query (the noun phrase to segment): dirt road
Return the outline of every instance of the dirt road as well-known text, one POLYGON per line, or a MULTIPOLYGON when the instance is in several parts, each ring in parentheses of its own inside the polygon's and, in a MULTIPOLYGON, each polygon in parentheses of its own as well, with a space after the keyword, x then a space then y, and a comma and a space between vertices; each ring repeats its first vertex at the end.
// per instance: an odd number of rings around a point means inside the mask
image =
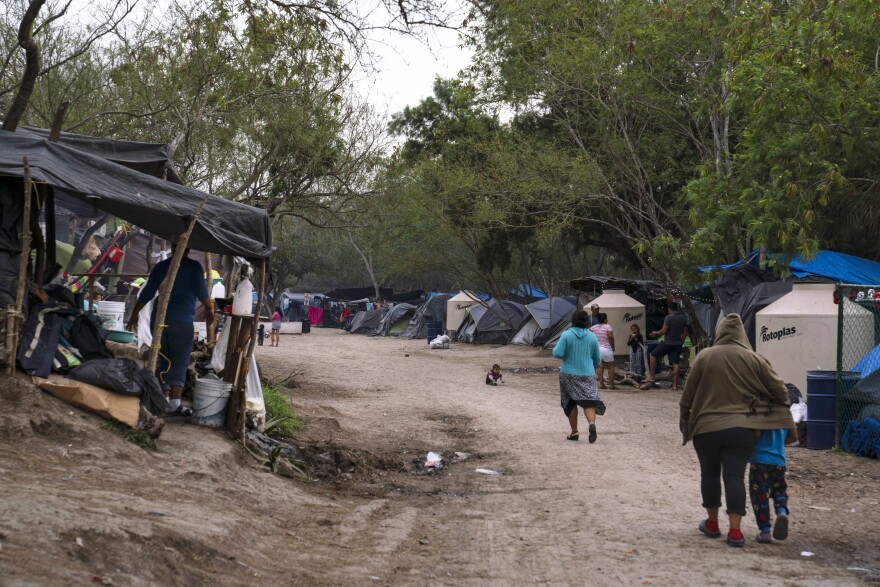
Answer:
POLYGON ((86 585, 108 580, 117 585, 235 585, 259 583, 271 585, 664 585, 701 584, 780 585, 859 584, 880 578, 880 539, 877 535, 880 463, 839 454, 791 448, 789 462, 792 517, 791 538, 783 544, 759 545, 750 540, 757 531, 751 515, 743 526, 750 543, 742 550, 700 536, 695 529, 701 517, 697 461, 691 447, 681 447, 677 426, 677 395, 669 391, 605 391, 608 413, 599 419, 599 442, 566 442, 567 422, 559 406, 556 362, 547 352, 529 348, 455 345, 449 350, 429 350, 424 342, 360 336, 316 329, 306 336, 283 336, 280 348, 260 347, 258 355, 263 374, 278 380, 295 370, 298 387, 288 390, 295 410, 308 424, 296 441, 313 458, 316 481, 308 485, 268 473, 220 433, 180 423, 167 426, 159 453, 147 453, 102 428, 97 418, 77 413, 44 394, 4 386, 4 404, 10 408, 0 419, 0 585, 86 585), (483 384, 484 371, 495 361, 502 365, 507 383, 497 388, 483 384), (427 473, 419 466, 428 451, 442 452, 448 467, 427 473), (477 468, 497 471, 500 475, 477 474, 477 468))

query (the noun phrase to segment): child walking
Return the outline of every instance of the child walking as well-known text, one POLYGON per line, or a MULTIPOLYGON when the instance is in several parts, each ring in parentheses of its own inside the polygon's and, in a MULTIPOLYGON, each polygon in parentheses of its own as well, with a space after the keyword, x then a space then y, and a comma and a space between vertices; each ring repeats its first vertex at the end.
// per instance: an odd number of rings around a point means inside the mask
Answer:
POLYGON ((645 376, 644 345, 644 340, 639 327, 636 323, 630 326, 631 333, 627 343, 630 348, 630 369, 633 374, 641 376, 645 376))
POLYGON ((749 476, 750 498, 760 532, 755 540, 759 543, 770 543, 774 540, 785 540, 788 535, 789 515, 786 476, 786 463, 785 444, 794 442, 796 435, 795 430, 779 429, 756 432, 759 436, 751 457, 749 476), (772 498, 776 519, 771 531, 770 502, 772 498))
POLYGON ((494 385, 496 386, 500 383, 504 383, 500 365, 496 364, 493 364, 492 368, 487 372, 485 381, 487 385, 494 385))

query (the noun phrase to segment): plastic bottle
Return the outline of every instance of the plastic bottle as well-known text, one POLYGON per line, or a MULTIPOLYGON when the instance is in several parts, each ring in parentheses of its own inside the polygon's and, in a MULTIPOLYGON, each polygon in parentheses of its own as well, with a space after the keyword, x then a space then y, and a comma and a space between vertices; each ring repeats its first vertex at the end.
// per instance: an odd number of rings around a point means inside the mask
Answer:
POLYGON ((251 316, 253 313, 253 285, 246 277, 238 285, 235 290, 232 309, 233 315, 242 316, 251 316))

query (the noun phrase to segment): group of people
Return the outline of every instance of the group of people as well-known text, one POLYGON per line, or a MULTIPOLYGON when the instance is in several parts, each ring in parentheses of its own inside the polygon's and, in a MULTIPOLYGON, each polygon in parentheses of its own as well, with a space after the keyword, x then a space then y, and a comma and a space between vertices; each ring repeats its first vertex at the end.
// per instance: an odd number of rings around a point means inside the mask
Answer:
MULTIPOLYGON (((728 521, 727 544, 736 547, 745 546, 741 523, 746 511, 745 470, 749 467, 750 499, 759 529, 756 542, 766 543, 787 538, 789 523, 785 445, 796 440, 795 425, 790 412, 787 387, 766 359, 751 350, 740 315, 731 314, 718 321, 713 348, 702 350, 692 365, 680 401, 680 427, 684 445, 692 441, 700 464, 700 489, 707 517, 697 525, 699 532, 710 538, 721 537, 719 515, 723 483, 728 521), (771 526, 771 510, 776 516, 771 526)), ((553 351, 553 356, 562 360, 559 376, 561 405, 571 428, 567 440, 579 440, 578 407, 582 410, 588 424, 590 444, 597 441, 596 417, 607 411, 599 390, 605 388, 601 373, 607 368, 611 377, 609 387, 613 389, 613 333, 604 315, 594 303, 590 313, 580 309, 573 315, 571 327, 563 333, 553 351)), ((651 336, 664 335, 664 340, 651 355, 648 382, 652 384, 658 358, 668 356, 674 370, 674 388, 678 387, 680 354, 687 331, 687 319, 673 301, 662 329, 652 332, 651 336)), ((641 348, 643 342, 639 328, 631 328, 628 345, 641 348)))

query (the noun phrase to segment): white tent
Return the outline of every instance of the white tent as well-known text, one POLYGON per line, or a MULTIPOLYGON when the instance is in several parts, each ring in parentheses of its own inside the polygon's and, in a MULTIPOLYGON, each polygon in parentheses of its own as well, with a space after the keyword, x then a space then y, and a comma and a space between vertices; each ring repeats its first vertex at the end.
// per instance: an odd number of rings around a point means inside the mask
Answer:
POLYGON ((611 325, 615 340, 614 355, 629 355, 630 348, 627 344, 632 324, 638 324, 643 337, 647 338, 646 327, 646 315, 644 305, 628 295, 622 290, 606 289, 604 293, 587 304, 584 309, 588 311, 593 304, 598 304, 600 312, 608 314, 608 324, 611 325))
MULTIPOLYGON (((795 283, 791 292, 757 313, 755 325, 756 351, 767 359, 786 383, 792 383, 805 393, 807 380, 806 374, 807 370, 837 370, 839 307, 834 301, 835 284, 795 283)), ((874 326, 872 313, 845 299, 844 303, 848 304, 844 317, 847 331, 853 335, 848 338, 845 356, 861 358, 872 350, 874 326), (863 333, 861 339, 857 333, 863 333)), ((844 370, 851 370, 854 364, 842 365, 844 370)))
POLYGON ((467 312, 468 308, 476 304, 480 303, 480 299, 470 291, 464 290, 451 298, 447 301, 446 324, 446 331, 457 331, 467 316, 467 312))

